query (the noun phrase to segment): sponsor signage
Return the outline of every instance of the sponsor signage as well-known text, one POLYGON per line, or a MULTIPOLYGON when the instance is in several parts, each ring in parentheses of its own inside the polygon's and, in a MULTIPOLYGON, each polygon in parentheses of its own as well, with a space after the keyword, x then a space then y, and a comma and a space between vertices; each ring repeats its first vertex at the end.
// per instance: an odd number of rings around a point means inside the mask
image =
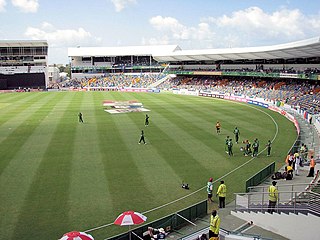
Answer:
POLYGON ((268 104, 253 100, 248 100, 247 103, 262 107, 267 108, 268 108, 269 105, 268 104))
POLYGON ((279 73, 273 73, 257 72, 240 72, 233 71, 229 72, 222 72, 222 76, 242 76, 259 77, 279 77, 279 73))
POLYGON ((289 120, 294 123, 295 126, 298 134, 300 134, 300 129, 298 121, 295 118, 295 117, 284 110, 275 106, 269 106, 268 110, 269 109, 275 112, 277 112, 282 115, 286 117, 289 120))
POLYGON ((148 89, 144 88, 124 88, 119 90, 122 92, 148 92, 148 89))
POLYGON ((224 96, 224 99, 235 101, 242 102, 246 102, 249 101, 245 98, 236 96, 224 96))
POLYGON ((298 74, 288 73, 280 73, 280 77, 283 78, 298 78, 298 74))
POLYGON ((219 98, 223 99, 224 97, 224 95, 223 94, 213 93, 204 92, 200 92, 199 95, 200 96, 206 97, 219 98))
POLYGON ((199 75, 214 76, 219 76, 223 74, 221 72, 211 71, 194 71, 193 74, 195 75, 199 75))

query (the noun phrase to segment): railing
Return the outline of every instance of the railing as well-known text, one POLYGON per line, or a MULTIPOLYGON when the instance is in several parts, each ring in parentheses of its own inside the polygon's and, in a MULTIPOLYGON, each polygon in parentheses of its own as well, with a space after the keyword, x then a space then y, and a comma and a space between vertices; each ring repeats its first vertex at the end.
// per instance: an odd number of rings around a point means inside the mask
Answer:
POLYGON ((269 177, 275 172, 275 162, 273 162, 267 166, 251 177, 246 181, 246 190, 248 193, 249 189, 253 186, 256 186, 260 184, 269 177))
MULTIPOLYGON (((266 240, 271 240, 267 238, 262 238, 260 235, 243 233, 241 232, 230 231, 220 228, 219 235, 221 239, 225 239, 227 236, 232 237, 234 237, 231 239, 236 239, 235 236, 241 236, 241 239, 246 240, 246 239, 255 240, 263 239, 266 240)), ((185 236, 178 239, 181 240, 195 240, 199 238, 197 237, 203 234, 201 233, 203 233, 207 234, 209 231, 209 227, 206 227, 202 229, 187 236, 185 236)))
MULTIPOLYGON (((294 184, 284 184, 278 185, 276 186, 279 192, 280 191, 284 191, 284 188, 286 191, 290 191, 294 192, 297 191, 301 191, 301 192, 308 189, 312 189, 313 187, 317 186, 317 183, 296 183, 294 184)), ((267 192, 270 185, 260 185, 258 186, 254 186, 248 187, 248 192, 256 192, 258 191, 263 192, 267 192)))
MULTIPOLYGON (((320 216, 320 194, 308 191, 300 192, 302 191, 279 191, 277 204, 275 208, 275 212, 280 212, 307 213, 311 213, 320 216)), ((264 212, 268 210, 269 198, 269 193, 265 191, 261 192, 236 193, 235 202, 235 210, 248 211, 255 211, 264 212)))
POLYGON ((208 212, 207 199, 196 204, 172 214, 144 225, 133 229, 129 232, 124 233, 105 239, 106 240, 125 240, 129 239, 130 234, 132 233, 131 238, 133 240, 138 240, 139 236, 143 236, 143 235, 148 229, 148 227, 158 228, 162 227, 168 232, 172 231, 172 230, 180 228, 183 226, 188 224, 198 218, 205 216, 208 212))

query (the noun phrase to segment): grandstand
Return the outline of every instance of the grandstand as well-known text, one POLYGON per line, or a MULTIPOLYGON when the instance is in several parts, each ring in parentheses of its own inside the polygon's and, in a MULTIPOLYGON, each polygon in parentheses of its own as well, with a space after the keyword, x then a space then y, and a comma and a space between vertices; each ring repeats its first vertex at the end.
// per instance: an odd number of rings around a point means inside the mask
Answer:
POLYGON ((305 110, 312 114, 318 114, 320 110, 320 88, 318 82, 320 78, 320 38, 317 37, 301 41, 271 46, 242 48, 183 50, 178 45, 155 46, 112 47, 108 48, 87 47, 69 48, 68 53, 71 64, 71 82, 64 83, 62 87, 74 86, 88 89, 113 90, 124 88, 157 88, 163 90, 171 90, 172 88, 185 89, 199 92, 203 91, 240 96, 247 96, 255 98, 262 98, 269 101, 287 103, 294 107, 305 110))
POLYGON ((242 76, 292 78, 318 80, 320 58, 320 39, 317 37, 311 39, 285 44, 261 47, 218 49, 182 50, 178 45, 156 46, 142 46, 105 48, 95 47, 81 47, 68 49, 68 55, 71 59, 72 77, 77 78, 92 74, 118 73, 149 72, 158 69, 163 69, 168 65, 168 70, 182 75, 185 71, 190 75, 238 76, 241 71, 242 76))
POLYGON ((71 64, 71 77, 78 79, 87 77, 90 78, 93 76, 103 76, 106 74, 128 73, 159 72, 163 70, 166 66, 166 64, 161 64, 155 60, 153 56, 158 54, 161 52, 173 52, 180 49, 178 45, 167 45, 163 46, 143 46, 121 47, 86 47, 68 48, 68 54, 71 64))
POLYGON ((27 88, 39 88, 43 89, 47 87, 47 67, 48 49, 48 45, 46 41, 30 41, 14 40, 8 41, 3 39, 0 43, 0 90, 22 89, 27 88))

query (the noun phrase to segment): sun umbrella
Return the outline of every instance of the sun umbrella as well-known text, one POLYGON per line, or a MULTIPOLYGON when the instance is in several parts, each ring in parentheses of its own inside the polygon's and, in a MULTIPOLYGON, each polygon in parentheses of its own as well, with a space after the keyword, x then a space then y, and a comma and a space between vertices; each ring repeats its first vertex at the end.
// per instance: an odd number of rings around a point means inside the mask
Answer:
POLYGON ((147 217, 140 213, 132 211, 126 211, 118 216, 116 220, 115 219, 114 224, 122 226, 128 225, 129 227, 129 239, 131 239, 130 225, 135 225, 140 224, 146 221, 147 217))
POLYGON ((115 219, 114 224, 122 226, 127 225, 135 225, 140 224, 146 221, 147 217, 143 215, 140 213, 132 211, 126 211, 118 216, 116 220, 115 219))
POLYGON ((94 238, 89 234, 83 232, 73 231, 68 233, 67 233, 63 235, 63 237, 59 240, 94 240, 94 238))

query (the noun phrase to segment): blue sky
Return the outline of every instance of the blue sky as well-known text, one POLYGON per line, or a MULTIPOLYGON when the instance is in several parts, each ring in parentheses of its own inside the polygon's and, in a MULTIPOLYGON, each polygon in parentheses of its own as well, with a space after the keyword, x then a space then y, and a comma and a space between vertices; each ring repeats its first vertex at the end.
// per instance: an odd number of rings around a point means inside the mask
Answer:
POLYGON ((185 49, 222 48, 262 46, 285 43, 320 36, 320 0, 314 0, 255 0, 192 0, 73 0, 0 0, 0 40, 47 40, 49 44, 49 63, 68 63, 67 48, 79 46, 102 46, 106 47, 175 44, 185 49))

